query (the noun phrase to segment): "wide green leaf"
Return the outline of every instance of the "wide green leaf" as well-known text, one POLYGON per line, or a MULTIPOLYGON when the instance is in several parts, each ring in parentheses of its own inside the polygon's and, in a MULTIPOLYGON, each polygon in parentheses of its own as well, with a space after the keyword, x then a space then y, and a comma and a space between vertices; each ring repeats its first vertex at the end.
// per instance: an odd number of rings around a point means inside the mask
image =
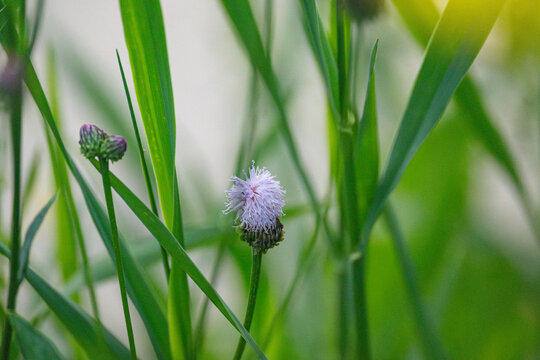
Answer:
MULTIPOLYGON (((160 244, 170 254, 172 259, 175 259, 180 268, 185 272, 215 305, 224 316, 238 331, 255 352, 259 359, 266 359, 266 357, 255 341, 227 305, 187 254, 175 237, 168 229, 152 212, 140 199, 113 174, 111 172, 111 185, 114 189, 160 244)), ((99 166, 97 161, 93 161, 94 166, 99 170, 99 166)))
POLYGON ((379 183, 375 197, 369 211, 359 244, 359 250, 364 250, 373 226, 391 192, 396 186, 411 159, 441 116, 457 87, 465 75, 485 41, 493 26, 504 3, 504 0, 493 0, 489 6, 485 6, 482 0, 450 0, 437 26, 428 46, 423 63, 419 72, 399 129, 389 156, 388 163, 379 183))
MULTIPOLYGON (((168 332, 167 319, 140 265, 136 263, 125 244, 121 236, 120 241, 122 256, 127 283, 128 293, 144 323, 157 356, 161 359, 170 359, 168 332)), ((67 165, 80 187, 90 214, 99 233, 111 257, 113 257, 113 252, 109 221, 105 211, 96 198, 69 154, 58 131, 49 105, 31 62, 28 60, 26 69, 25 82, 39 109, 54 137, 67 165)))
MULTIPOLYGON (((106 359, 112 354, 115 358, 122 359, 130 359, 130 355, 129 350, 108 331, 103 328, 103 332, 108 349, 103 346, 103 339, 96 322, 78 305, 68 298, 58 292, 33 270, 30 267, 25 274, 26 279, 34 289, 47 304, 91 359, 106 359)), ((10 251, 4 244, 0 243, 0 254, 6 257, 10 258, 10 251)))
POLYGON ((8 314, 9 320, 11 322, 14 333, 17 340, 22 354, 25 359, 40 360, 59 360, 63 358, 54 344, 44 334, 40 332, 24 319, 14 313, 8 314))

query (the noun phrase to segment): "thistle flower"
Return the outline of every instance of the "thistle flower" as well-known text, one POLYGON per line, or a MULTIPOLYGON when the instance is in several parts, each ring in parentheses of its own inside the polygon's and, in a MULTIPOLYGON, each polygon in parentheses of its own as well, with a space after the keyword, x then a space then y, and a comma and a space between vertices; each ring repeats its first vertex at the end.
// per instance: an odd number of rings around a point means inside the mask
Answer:
POLYGON ((283 197, 285 193, 280 184, 270 172, 265 168, 256 167, 253 161, 252 166, 249 170, 249 176, 244 172, 245 180, 235 176, 231 179, 234 183, 230 190, 226 191, 227 200, 226 204, 225 214, 237 211, 235 221, 239 222, 238 228, 241 230, 241 238, 254 248, 264 253, 270 248, 277 245, 283 238, 283 226, 278 218, 284 214, 282 209, 285 203, 283 197))
POLYGON ((79 143, 81 152, 85 157, 91 159, 101 155, 101 147, 103 142, 108 136, 105 132, 95 125, 89 124, 84 124, 80 130, 80 138, 79 143))
POLYGON ((113 135, 106 138, 101 144, 101 154, 105 159, 110 160, 114 162, 120 160, 123 156, 127 149, 127 144, 125 139, 121 136, 113 135))

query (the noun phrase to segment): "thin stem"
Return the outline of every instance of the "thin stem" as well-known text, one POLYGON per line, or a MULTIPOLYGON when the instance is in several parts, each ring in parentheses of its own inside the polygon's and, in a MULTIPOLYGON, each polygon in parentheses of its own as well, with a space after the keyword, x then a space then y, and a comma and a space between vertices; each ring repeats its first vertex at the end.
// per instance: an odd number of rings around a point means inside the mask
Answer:
MULTIPOLYGON (((11 249, 12 255, 10 263, 10 276, 7 301, 7 311, 15 311, 16 303, 16 298, 18 289, 17 274, 19 266, 19 257, 21 237, 21 168, 22 118, 22 90, 20 81, 11 100, 11 135, 13 150, 13 198, 12 215, 11 238, 11 249)), ((0 352, 0 359, 5 360, 9 358, 10 349, 12 334, 12 329, 10 321, 5 321, 0 352)))
POLYGON ((108 160, 100 158, 100 162, 103 184, 111 229, 111 234, 114 250, 121 295, 124 314, 127 330, 131 356, 132 360, 136 360, 137 358, 132 325, 130 314, 126 288, 124 271, 123 267, 119 240, 118 237, 118 232, 115 213, 110 184, 108 160))
MULTIPOLYGON (((262 258, 262 253, 254 249, 253 248, 252 255, 252 262, 250 282, 250 288, 247 307, 244 322, 244 326, 247 331, 249 331, 251 326, 252 321, 255 307, 257 293, 259 282, 262 258)), ((233 359, 236 360, 240 360, 244 351, 246 343, 243 337, 240 337, 236 349, 233 359)))
POLYGON ((390 205, 387 205, 384 213, 388 227, 390 231, 393 242, 395 246, 407 290, 418 330, 420 334, 423 344, 426 358, 441 359, 447 359, 448 355, 440 338, 438 335, 438 331, 436 326, 427 310, 422 298, 413 262, 406 246, 406 242, 403 234, 396 217, 390 205))
MULTIPOLYGON (((140 160, 150 204, 153 213, 159 217, 157 205, 146 160, 144 154, 142 143, 134 111, 130 94, 125 75, 118 51, 116 51, 119 66, 129 109, 133 127, 138 147, 140 160)), ((161 245, 161 249, 162 261, 166 277, 168 282, 170 274, 170 267, 167 252, 161 245)))

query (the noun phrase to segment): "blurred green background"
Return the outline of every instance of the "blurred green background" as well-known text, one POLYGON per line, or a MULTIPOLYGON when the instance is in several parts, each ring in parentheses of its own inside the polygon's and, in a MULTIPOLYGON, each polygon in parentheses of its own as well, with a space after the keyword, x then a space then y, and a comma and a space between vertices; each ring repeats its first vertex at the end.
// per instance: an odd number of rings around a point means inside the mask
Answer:
MULTIPOLYGON (((450 356, 456 359, 540 359, 540 248, 513 182, 482 145, 460 110, 453 102, 411 162, 392 197, 395 212, 408 243, 423 294, 450 356)), ((177 120, 177 161, 187 238, 205 240, 189 253, 208 278, 221 241, 233 242, 217 279, 217 289, 235 313, 242 314, 249 277, 249 248, 231 232, 219 233, 231 224, 222 214, 224 194, 236 165, 236 155, 247 117, 254 116, 258 125, 252 141, 262 148, 256 159, 278 177, 287 192, 286 199, 290 216, 284 216, 285 241, 265 256, 264 275, 252 333, 256 340, 262 339, 294 274, 302 246, 309 241, 315 221, 307 208, 308 201, 281 139, 275 132, 276 111, 263 89, 255 113, 249 109, 251 67, 217 0, 189 1, 162 0, 177 120)), ((58 109, 63 125, 64 141, 96 191, 100 194, 99 177, 78 153, 78 128, 84 123, 94 123, 113 133, 124 134, 130 143, 126 159, 112 169, 145 200, 144 180, 141 175, 114 49, 128 63, 118 3, 111 1, 63 1, 47 1, 33 60, 46 86, 48 69, 54 54, 59 102, 58 109)), ((539 209, 540 186, 540 2, 536 0, 508 0, 493 30, 470 71, 486 110, 508 145, 533 209, 539 209)), ((304 33, 300 6, 297 1, 275 0, 272 60, 286 95, 292 129, 305 166, 321 200, 327 196, 329 177, 327 126, 327 102, 321 77, 304 33)), ((386 1, 380 13, 362 26, 358 66, 359 100, 365 97, 370 51, 376 39, 380 38, 376 79, 382 165, 385 161, 425 51, 410 32, 392 1, 386 1)), ((337 270, 322 234, 308 269, 282 323, 277 326, 267 355, 272 359, 337 359, 337 270)), ((369 326, 374 359, 414 359, 424 357, 388 228, 378 223, 370 241, 367 272, 369 326)), ((54 184, 39 113, 32 101, 24 102, 24 176, 36 168, 36 186, 24 207, 24 228, 53 192, 54 184)), ((118 200, 119 226, 144 264, 165 304, 165 286, 157 244, 123 204, 118 200)), ((60 289, 65 285, 58 263, 58 223, 50 216, 35 243, 30 264, 60 289)), ((210 307, 203 359, 221 359, 232 351, 237 335, 214 308, 210 307)), ((110 277, 98 285, 98 296, 104 324, 127 343, 115 279, 110 277)), ((0 119, 0 234, 4 237, 9 233, 10 165, 6 119, 0 119)), ((80 210, 92 264, 111 264, 88 214, 80 210)), ((47 316, 42 327, 64 354, 80 357, 53 316, 47 316)), ((19 313, 32 317, 43 312, 42 302, 28 285, 23 285, 18 304, 19 313)), ((149 359, 155 357, 139 316, 132 310, 140 358, 149 359)), ((7 286, 8 262, 1 258, 0 289, 3 294, 7 286)), ((198 311, 204 297, 192 286, 193 310, 198 311)), ((329 1, 318 1, 323 20, 329 18, 329 1)), ((252 1, 258 20, 263 18, 263 5, 252 1)), ((76 203, 84 209, 79 189, 74 187, 76 203)), ((330 208, 329 222, 336 223, 336 208, 330 208)), ((440 12, 447 1, 435 1, 440 12)), ((245 159, 242 166, 246 169, 252 159, 245 159)))

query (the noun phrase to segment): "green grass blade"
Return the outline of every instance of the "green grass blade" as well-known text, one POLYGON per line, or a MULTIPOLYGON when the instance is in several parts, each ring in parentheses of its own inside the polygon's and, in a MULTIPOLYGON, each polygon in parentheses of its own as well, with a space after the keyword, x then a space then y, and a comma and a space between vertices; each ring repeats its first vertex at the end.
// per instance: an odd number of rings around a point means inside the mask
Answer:
POLYGON ((23 194, 22 204, 23 212, 32 196, 34 192, 36 183, 36 179, 39 172, 40 164, 41 164, 40 153, 36 152, 32 158, 30 167, 26 178, 24 187, 23 194))
POLYGON ((389 204, 384 211, 386 220, 398 256, 398 260, 400 265, 409 297, 416 323, 423 345, 426 359, 446 359, 449 357, 439 336, 439 332, 433 320, 428 312, 425 304, 422 298, 415 270, 413 261, 407 248, 406 241, 395 215, 389 204))
POLYGON ((305 18, 305 24, 304 29, 308 38, 320 69, 326 86, 331 108, 335 118, 339 119, 339 113, 340 103, 337 65, 321 21, 318 14, 317 5, 315 0, 300 0, 305 18))
POLYGON ((15 336, 19 344, 21 352, 25 359, 42 360, 60 360, 62 357, 54 344, 42 333, 37 330, 28 322, 16 314, 12 313, 7 315, 8 316, 13 328, 15 336))
MULTIPOLYGON (((259 359, 266 359, 265 355, 242 325, 241 323, 212 286, 193 262, 187 254, 176 238, 160 220, 147 208, 145 204, 132 193, 116 176, 111 173, 111 184, 114 189, 146 227, 160 244, 164 247, 181 268, 197 285, 215 305, 224 316, 239 332, 256 353, 259 359)), ((97 162, 93 161, 94 166, 99 170, 97 162)))
POLYGON ((479 0, 472 1, 466 0, 450 0, 436 28, 428 46, 423 63, 419 72, 399 129, 393 145, 385 171, 382 176, 373 202, 369 211, 359 244, 359 249, 363 250, 366 245, 372 228, 377 218, 381 212, 388 197, 399 181, 410 160, 436 123, 442 114, 452 95, 463 78, 480 50, 501 10, 505 0, 494 0, 488 8, 479 0))
MULTIPOLYGON (((127 101, 137 144, 141 166, 143 173, 148 196, 152 211, 158 216, 158 209, 150 176, 143 148, 142 141, 140 135, 130 94, 120 57, 118 51, 116 51, 117 58, 127 101)), ((170 269, 167 254, 163 248, 162 251, 162 257, 166 278, 169 279, 170 269)))
POLYGON ((50 208, 53 204, 57 198, 58 194, 55 194, 48 202, 39 212, 32 221, 27 230, 22 247, 21 246, 19 268, 17 274, 18 283, 20 283, 23 279, 28 266, 29 257, 32 244, 36 234, 50 208))
POLYGON ((175 146, 176 132, 173 93, 169 67, 165 33, 160 3, 156 0, 119 0, 124 30, 125 39, 129 54, 135 89, 146 134, 153 166, 156 176, 157 184, 163 215, 168 226, 172 226, 174 210, 173 196, 175 160, 175 146))
MULTIPOLYGON (((455 92, 454 99, 460 111, 465 116, 466 121, 473 133, 484 147, 499 163, 508 174, 516 187, 533 227, 539 234, 540 230, 536 228, 532 209, 514 159, 503 137, 494 124, 485 106, 475 83, 470 76, 466 76, 455 92)), ((413 35, 422 46, 426 46, 439 16, 437 9, 432 0, 392 0, 395 6, 413 35)))
POLYGON ((358 189, 359 199, 359 222, 363 223, 367 214, 368 207, 374 197, 377 186, 379 171, 379 148, 377 124, 377 116, 374 66, 377 54, 379 41, 377 40, 372 50, 370 62, 368 82, 364 107, 363 114, 358 125, 357 137, 354 152, 354 156, 356 175, 356 181, 358 189))
MULTIPOLYGON (((59 293, 33 270, 29 268, 25 275, 27 280, 34 289, 46 303, 85 351, 90 359, 99 359, 108 358, 109 351, 99 345, 104 343, 100 339, 101 334, 98 329, 97 324, 82 308, 71 300, 59 293)), ((108 331, 104 328, 106 342, 110 351, 115 358, 122 359, 130 359, 129 350, 108 331)), ((9 258, 11 254, 9 250, 5 245, 0 243, 0 254, 9 258)))
MULTIPOLYGON (((120 241, 128 288, 128 292, 144 323, 155 351, 159 359, 169 359, 170 357, 167 320, 157 298, 147 280, 140 266, 135 261, 125 245, 121 236, 120 241)), ((32 64, 28 61, 25 76, 25 81, 30 92, 44 119, 50 128, 67 165, 80 187, 90 214, 99 233, 111 257, 113 252, 107 216, 78 169, 68 153, 59 133, 42 87, 38 79, 32 64)))

